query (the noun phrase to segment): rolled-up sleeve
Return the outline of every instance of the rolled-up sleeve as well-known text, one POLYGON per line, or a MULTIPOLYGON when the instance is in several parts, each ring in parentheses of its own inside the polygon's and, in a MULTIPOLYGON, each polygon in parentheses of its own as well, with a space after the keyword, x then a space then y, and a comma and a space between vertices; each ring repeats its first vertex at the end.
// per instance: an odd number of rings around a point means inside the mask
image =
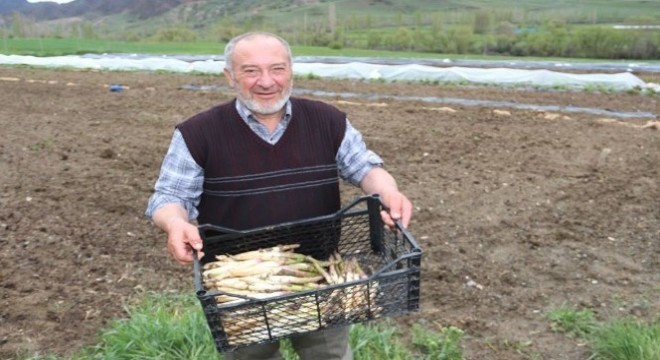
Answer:
POLYGON ((340 177, 344 180, 356 186, 358 186, 366 174, 373 168, 383 166, 383 161, 380 156, 368 149, 364 141, 361 133, 353 127, 347 118, 346 133, 336 156, 340 177))
POLYGON ((161 207, 167 204, 175 203, 179 204, 186 209, 190 220, 196 219, 198 215, 197 207, 199 204, 202 192, 204 176, 203 170, 195 161, 190 153, 180 132, 175 130, 168 150, 165 156, 161 167, 160 174, 154 186, 155 191, 149 199, 145 215, 150 218, 153 218, 154 213, 161 207))

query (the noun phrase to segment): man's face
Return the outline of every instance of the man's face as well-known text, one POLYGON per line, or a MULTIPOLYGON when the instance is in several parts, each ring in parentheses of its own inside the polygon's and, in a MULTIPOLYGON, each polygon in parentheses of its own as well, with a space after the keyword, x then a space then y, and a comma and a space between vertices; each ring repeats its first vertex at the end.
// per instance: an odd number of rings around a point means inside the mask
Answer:
POLYGON ((227 79, 236 92, 238 98, 255 116, 262 115, 271 115, 282 111, 291 94, 292 88, 292 65, 285 47, 276 39, 264 36, 257 36, 243 40, 236 44, 232 60, 233 73, 225 69, 227 79))

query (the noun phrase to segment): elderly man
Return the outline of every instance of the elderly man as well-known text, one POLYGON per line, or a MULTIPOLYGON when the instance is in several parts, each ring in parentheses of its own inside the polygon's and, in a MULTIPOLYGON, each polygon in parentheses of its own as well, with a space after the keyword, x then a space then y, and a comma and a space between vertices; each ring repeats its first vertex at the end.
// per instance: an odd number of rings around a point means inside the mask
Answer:
MULTIPOLYGON (((383 221, 391 226, 396 219, 407 227, 412 214, 412 204, 398 189, 396 181, 383 167, 381 158, 367 148, 360 133, 352 127, 345 113, 325 103, 291 96, 293 83, 292 56, 288 43, 277 35, 261 32, 250 32, 233 38, 225 48, 225 77, 237 95, 235 99, 202 112, 177 125, 146 212, 156 225, 167 233, 169 252, 182 265, 192 262, 192 250, 197 250, 203 256, 203 246, 196 224, 209 223, 240 230, 331 214, 340 209, 339 178, 360 187, 366 193, 380 195, 389 212, 382 212, 383 221)), ((352 353, 348 344, 348 328, 344 327, 297 336, 291 339, 295 349, 303 360, 352 359, 352 353)), ((246 347, 224 355, 228 359, 281 359, 278 343, 246 347)))

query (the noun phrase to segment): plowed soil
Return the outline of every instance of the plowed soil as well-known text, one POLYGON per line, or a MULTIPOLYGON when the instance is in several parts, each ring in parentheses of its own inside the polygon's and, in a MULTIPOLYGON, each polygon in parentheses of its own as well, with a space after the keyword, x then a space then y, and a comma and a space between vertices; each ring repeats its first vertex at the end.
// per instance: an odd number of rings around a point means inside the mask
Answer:
MULTIPOLYGON (((397 100, 394 95, 506 101, 527 104, 570 106, 660 114, 660 97, 629 93, 608 94, 409 84, 395 84, 300 79, 297 88, 363 94, 346 100, 336 96, 317 97, 343 109, 374 151, 379 153, 417 208, 410 229, 423 250, 421 311, 400 319, 403 324, 420 321, 432 329, 453 325, 465 331, 463 342, 466 359, 587 359, 590 351, 583 340, 553 332, 546 313, 561 306, 592 309, 600 321, 626 315, 648 320, 660 315, 660 133, 654 117, 627 119, 574 112, 550 112, 397 100), (392 95, 387 101, 370 99, 371 94, 392 95)), ((77 71, 0 67, 0 324, 0 359, 35 353, 67 355, 98 340, 97 335, 112 319, 126 316, 122 304, 152 291, 193 292, 192 269, 176 264, 166 252, 166 238, 143 214, 175 123, 231 97, 228 92, 184 90, 186 85, 225 85, 224 79, 214 76, 148 73, 77 71), (110 84, 123 84, 124 91, 110 92, 110 84)), ((348 203, 358 193, 346 186, 343 202, 348 203)))

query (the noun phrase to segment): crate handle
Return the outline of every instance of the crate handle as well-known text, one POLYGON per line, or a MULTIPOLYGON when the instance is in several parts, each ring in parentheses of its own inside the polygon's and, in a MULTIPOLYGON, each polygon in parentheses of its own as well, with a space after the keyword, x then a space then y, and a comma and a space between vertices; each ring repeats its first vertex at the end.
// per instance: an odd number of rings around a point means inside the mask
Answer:
POLYGON ((197 295, 200 296, 205 294, 206 292, 203 288, 202 283, 200 267, 200 264, 197 250, 193 249, 192 256, 193 254, 193 265, 194 279, 194 283, 196 290, 197 295))

